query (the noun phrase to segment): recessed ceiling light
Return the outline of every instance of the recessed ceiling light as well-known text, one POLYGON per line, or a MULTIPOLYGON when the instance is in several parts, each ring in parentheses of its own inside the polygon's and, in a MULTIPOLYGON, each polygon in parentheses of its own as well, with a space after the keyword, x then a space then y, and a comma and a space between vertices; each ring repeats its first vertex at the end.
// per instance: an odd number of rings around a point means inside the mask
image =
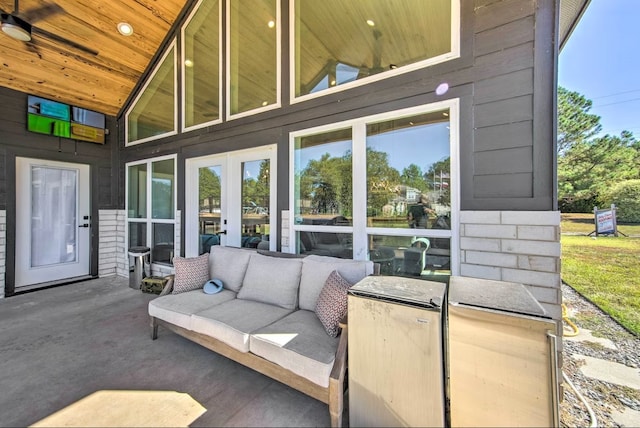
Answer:
POLYGON ((268 23, 268 27, 270 28, 274 28, 275 26, 275 21, 271 20, 268 23))
POLYGON ((188 59, 185 59, 184 63, 185 67, 189 67, 187 68, 193 67, 194 64, 192 60, 188 59))
POLYGON ((447 117, 450 115, 446 112, 443 112, 443 116, 447 117))
POLYGON ((133 28, 130 23, 123 22, 121 22, 117 24, 117 28, 119 33, 125 36, 129 36, 133 34, 133 28))
POLYGON ((373 20, 369 19, 366 21, 367 25, 368 25, 372 27, 375 26, 375 22, 373 20))

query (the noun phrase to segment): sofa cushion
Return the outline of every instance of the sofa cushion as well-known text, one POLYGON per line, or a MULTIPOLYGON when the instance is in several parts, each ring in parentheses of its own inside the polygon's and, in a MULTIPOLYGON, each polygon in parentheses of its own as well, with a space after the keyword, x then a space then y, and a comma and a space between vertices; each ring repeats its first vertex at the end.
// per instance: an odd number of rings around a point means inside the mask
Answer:
POLYGON ((368 275, 373 274, 373 262, 369 261, 362 261, 314 255, 311 255, 303 259, 303 263, 301 275, 299 297, 299 308, 311 311, 315 310, 318 297, 329 275, 333 270, 337 270, 343 278, 347 280, 350 284, 355 284, 368 275))
POLYGON ((197 257, 188 258, 178 257, 174 257, 173 262, 175 270, 175 275, 172 293, 177 294, 202 288, 207 280, 209 280, 209 268, 208 266, 209 254, 204 254, 197 257))
POLYGON ((192 330, 215 338, 242 352, 249 352, 249 333, 266 326, 288 315, 292 311, 269 304, 247 300, 235 299, 193 314, 191 324, 192 330))
POLYGON ((210 270, 208 279, 216 278, 222 280, 224 288, 228 289, 237 293, 241 288, 246 269, 250 258, 254 251, 239 248, 216 246, 212 246, 210 252, 209 264, 210 270))
POLYGON ((256 331, 251 335, 249 348, 251 352, 277 364, 323 387, 327 387, 329 383, 329 378, 334 362, 339 340, 327 335, 322 325, 313 311, 297 310, 284 318, 256 331))
POLYGON ((237 295, 238 299, 251 300, 276 305, 285 309, 294 310, 297 306, 298 290, 303 259, 271 257, 257 254, 252 254, 244 279, 242 287, 237 295))
POLYGON ((325 329, 328 335, 332 337, 337 337, 339 330, 339 322, 347 315, 347 293, 352 284, 347 281, 339 274, 337 270, 333 270, 328 277, 322 290, 321 291, 316 304, 315 312, 325 329))
POLYGON ((228 290, 224 290, 216 294, 207 294, 200 290, 195 290, 178 294, 170 294, 162 296, 150 301, 148 307, 149 315, 179 326, 191 331, 191 314, 195 313, 227 301, 235 299, 236 293, 228 290))

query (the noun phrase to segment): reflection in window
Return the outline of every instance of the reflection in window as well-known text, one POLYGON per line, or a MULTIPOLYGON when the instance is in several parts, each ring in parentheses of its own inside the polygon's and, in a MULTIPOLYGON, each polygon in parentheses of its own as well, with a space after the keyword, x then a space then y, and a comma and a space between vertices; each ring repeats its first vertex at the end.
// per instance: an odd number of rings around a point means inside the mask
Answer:
POLYGON ((381 275, 419 277, 425 279, 441 279, 446 281, 451 272, 450 251, 450 239, 432 237, 369 235, 369 259, 380 264, 380 271, 381 275))
POLYGON ((223 230, 221 226, 221 166, 219 165, 204 167, 199 169, 199 254, 209 253, 211 246, 220 245, 219 233, 223 230))
POLYGON ((349 226, 353 212, 352 165, 352 152, 351 129, 347 129, 297 138, 295 142, 295 220, 296 224, 330 225, 349 226))
POLYGON ((183 29, 183 60, 182 64, 184 92, 184 121, 183 126, 187 128, 219 119, 220 111, 219 98, 219 1, 213 0, 211 1, 203 1, 197 6, 197 10, 183 29))
POLYGON ((146 214, 147 196, 146 198, 147 182, 147 163, 129 166, 128 170, 128 218, 145 218, 146 214))
POLYGON ((295 0, 294 29, 295 51, 295 96, 301 96, 371 76, 405 66, 418 63, 450 53, 452 49, 451 29, 452 0, 349 0, 295 0))
POLYGON ((155 263, 171 264, 174 256, 174 224, 166 223, 153 223, 153 239, 151 257, 151 261, 155 263))
POLYGON ((130 143, 170 133, 176 132, 175 113, 176 104, 175 83, 176 79, 175 70, 175 43, 169 50, 137 99, 127 114, 127 142, 130 143))
POLYGON ((242 163, 242 238, 241 247, 269 249, 269 225, 270 219, 269 215, 270 199, 270 163, 269 159, 265 159, 255 161, 242 163))
POLYGON ((152 218, 157 219, 174 219, 174 159, 168 159, 166 160, 152 163, 153 176, 152 177, 152 218))
POLYGON ((277 0, 234 0, 229 3, 229 52, 228 61, 230 86, 229 91, 229 114, 233 115, 264 107, 278 103, 278 66, 277 51, 278 43, 277 0))
POLYGON ((297 233, 297 239, 296 241, 298 246, 297 251, 298 254, 329 256, 348 259, 352 259, 353 255, 352 234, 348 233, 337 233, 308 231, 302 231, 297 233))
POLYGON ((451 200, 450 189, 450 152, 448 111, 438 111, 430 113, 375 123, 367 125, 367 217, 369 227, 432 229, 450 229, 451 200))

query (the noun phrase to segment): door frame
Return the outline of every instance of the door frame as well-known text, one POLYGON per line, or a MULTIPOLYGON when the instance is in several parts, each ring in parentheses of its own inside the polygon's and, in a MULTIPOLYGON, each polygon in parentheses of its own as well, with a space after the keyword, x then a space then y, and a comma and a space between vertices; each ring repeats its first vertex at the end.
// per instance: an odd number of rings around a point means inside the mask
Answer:
POLYGON ((277 229, 277 145, 273 144, 250 149, 233 151, 187 159, 185 161, 185 211, 184 219, 185 257, 194 257, 198 255, 199 228, 198 207, 199 168, 214 164, 221 165, 221 222, 227 221, 227 235, 222 235, 220 245, 225 246, 240 246, 240 242, 235 242, 234 237, 240 237, 242 224, 241 198, 242 180, 233 180, 232 177, 241 177, 241 163, 263 159, 270 159, 270 189, 269 218, 270 232, 269 249, 274 252, 277 247, 277 240, 275 236, 277 229), (236 218, 240 221, 231 221, 236 218))
MULTIPOLYGON (((93 240, 94 228, 97 223, 93 210, 92 197, 92 168, 90 164, 60 160, 34 158, 26 156, 16 156, 14 173, 16 194, 15 205, 15 221, 14 225, 15 237, 20 235, 19 227, 25 227, 21 220, 25 217, 20 211, 24 206, 17 194, 23 194, 20 186, 28 185, 28 198, 31 199, 31 178, 25 185, 22 168, 29 168, 32 163, 54 168, 58 167, 77 170, 78 199, 85 197, 84 204, 79 199, 76 209, 76 229, 81 224, 85 223, 89 226, 80 230, 85 236, 78 240, 77 248, 78 260, 77 265, 83 263, 82 273, 76 272, 67 276, 55 278, 51 280, 34 282, 30 284, 21 284, 25 281, 21 269, 25 268, 19 264, 23 262, 26 253, 31 247, 25 248, 18 244, 17 239, 14 239, 13 254, 13 290, 8 290, 10 295, 38 288, 67 283, 92 277, 92 270, 94 266, 93 240), (83 219, 83 216, 88 216, 88 219, 83 219)), ((64 271, 64 266, 58 269, 64 271)))

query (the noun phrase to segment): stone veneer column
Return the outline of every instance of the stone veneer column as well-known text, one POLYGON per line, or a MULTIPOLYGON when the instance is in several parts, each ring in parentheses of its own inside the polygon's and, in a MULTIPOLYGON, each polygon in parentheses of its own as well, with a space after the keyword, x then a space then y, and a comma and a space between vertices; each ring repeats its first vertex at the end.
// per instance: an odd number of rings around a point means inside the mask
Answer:
POLYGON ((98 273, 99 277, 114 275, 116 274, 116 269, 118 253, 117 248, 118 237, 117 230, 117 210, 99 210, 99 236, 98 259, 98 273))
POLYGON ((560 259, 561 254, 560 235, 560 211, 462 211, 460 215, 460 274, 464 276, 521 283, 526 285, 529 290, 554 320, 561 321, 562 317, 561 305, 562 301, 561 292, 560 259))
POLYGON ((0 298, 4 298, 5 294, 5 283, 6 261, 6 210, 0 210, 0 298))

